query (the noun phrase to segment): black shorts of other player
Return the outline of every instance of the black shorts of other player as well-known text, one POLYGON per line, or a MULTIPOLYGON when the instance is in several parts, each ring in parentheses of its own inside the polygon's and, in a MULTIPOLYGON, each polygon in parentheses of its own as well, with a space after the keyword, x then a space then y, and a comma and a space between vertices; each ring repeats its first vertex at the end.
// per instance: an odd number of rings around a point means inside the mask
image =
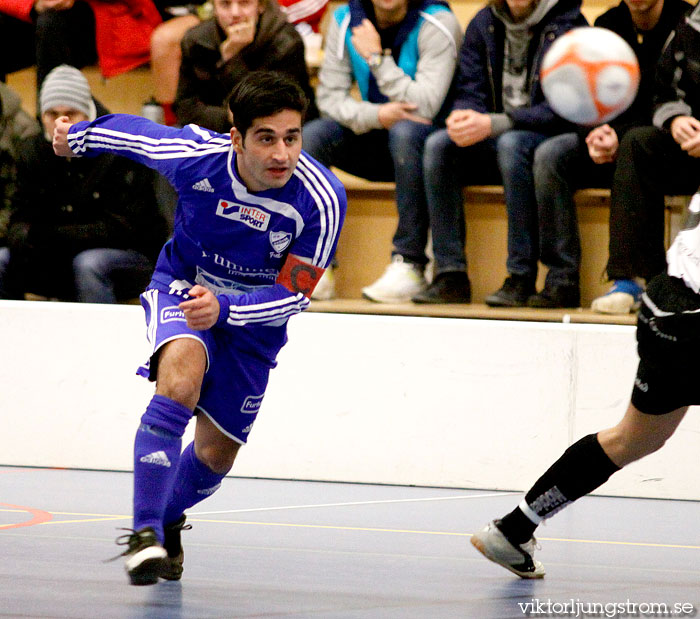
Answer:
POLYGON ((700 404, 700 383, 697 372, 698 354, 700 350, 700 296, 692 291, 681 279, 670 276, 664 273, 651 280, 647 288, 638 317, 637 330, 638 353, 640 360, 632 394, 632 403, 643 413, 655 415, 665 414, 683 406, 700 404))

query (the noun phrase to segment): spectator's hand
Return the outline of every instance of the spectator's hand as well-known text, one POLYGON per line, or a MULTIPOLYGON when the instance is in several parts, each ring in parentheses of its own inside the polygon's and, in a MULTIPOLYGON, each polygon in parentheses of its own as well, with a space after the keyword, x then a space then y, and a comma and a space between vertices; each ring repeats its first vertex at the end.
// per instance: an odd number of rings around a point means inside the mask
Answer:
POLYGON ((594 128, 588 135, 585 140, 591 160, 597 164, 612 163, 616 158, 619 146, 619 142, 618 137, 614 129, 607 124, 594 128))
POLYGON ((35 0, 34 4, 34 8, 37 13, 42 13, 48 10, 55 10, 60 11, 72 8, 74 4, 74 0, 35 0))
POLYGON ((449 136, 457 146, 464 147, 472 145, 482 141, 491 136, 492 130, 491 119, 489 115, 471 110, 454 110, 448 117, 446 121, 446 127, 449 136))
POLYGON ((196 285, 187 292, 193 299, 179 303, 179 308, 183 311, 189 328, 196 330, 206 330, 215 325, 218 320, 220 311, 220 305, 215 295, 208 289, 200 285, 196 285))
POLYGON ((379 105, 378 118, 380 123, 385 129, 389 129, 396 123, 402 120, 409 120, 423 124, 431 124, 431 120, 413 113, 417 109, 417 105, 409 103, 397 102, 390 102, 379 105))
POLYGON ((369 58, 372 53, 382 53, 381 41, 378 33, 374 26, 366 17, 360 24, 352 29, 352 33, 351 42, 356 51, 366 60, 369 58))
POLYGON ((673 119, 670 127, 673 138, 679 145, 695 136, 700 130, 700 121, 691 116, 678 116, 673 119))
POLYGON ((66 157, 72 157, 75 155, 68 144, 67 134, 72 124, 67 116, 62 116, 56 119, 53 137, 53 148, 56 155, 66 157))
POLYGON ((252 43, 255 37, 256 27, 256 22, 254 18, 250 18, 227 27, 226 29, 227 38, 220 46, 221 59, 226 62, 237 55, 247 46, 252 43))
POLYGON ((680 116, 673 119, 671 126, 671 132, 674 139, 690 156, 700 158, 700 121, 694 117, 688 116, 680 116))

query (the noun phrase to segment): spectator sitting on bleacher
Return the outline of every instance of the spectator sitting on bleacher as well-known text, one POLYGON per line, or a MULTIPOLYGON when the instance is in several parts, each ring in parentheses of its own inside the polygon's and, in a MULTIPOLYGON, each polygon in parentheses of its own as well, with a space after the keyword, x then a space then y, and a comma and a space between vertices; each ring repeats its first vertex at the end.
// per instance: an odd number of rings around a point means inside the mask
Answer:
POLYGON ((425 144, 424 173, 437 275, 431 286, 413 301, 425 303, 439 303, 458 298, 469 285, 466 273, 464 209, 462 187, 469 184, 503 184, 508 221, 508 259, 506 265, 509 275, 503 287, 485 300, 489 305, 523 305, 534 290, 538 259, 537 216, 532 169, 532 157, 535 147, 548 137, 572 127, 556 116, 544 98, 537 75, 542 59, 555 37, 573 28, 587 24, 580 11, 580 0, 494 0, 491 5, 481 10, 469 24, 461 51, 456 96, 446 129, 432 134, 425 144))
MULTIPOLYGON (((630 154, 626 152, 633 142, 624 138, 625 134, 635 127, 652 124, 652 95, 656 65, 665 43, 681 17, 692 7, 683 0, 625 0, 597 18, 594 25, 610 29, 625 39, 635 52, 640 66, 641 80, 636 99, 627 111, 608 123, 594 128, 552 137, 536 148, 534 159, 535 189, 539 211, 540 259, 549 269, 543 290, 528 300, 528 305, 538 307, 564 307, 578 304, 581 251, 574 197, 575 190, 584 187, 610 187, 617 160, 630 161, 630 154)), ((630 280, 615 283, 614 291, 597 302, 607 306, 619 298, 618 292, 636 289, 638 285, 630 280)), ((616 207, 610 211, 611 243, 620 242, 618 227, 619 200, 615 199, 616 207)), ((625 293, 624 303, 614 303, 627 314, 636 299, 625 293)))
POLYGON ((665 48, 658 64, 654 89, 655 108, 652 127, 639 127, 628 132, 619 149, 613 180, 611 202, 609 255, 606 271, 613 284, 608 293, 593 302, 592 309, 604 313, 627 313, 638 306, 643 290, 642 284, 666 269, 666 260, 664 243, 665 223, 665 194, 691 195, 696 189, 700 175, 700 6, 696 6, 689 15, 681 19, 677 25, 675 34, 665 48))
POLYGON ((6 244, 6 235, 11 209, 11 205, 16 187, 16 165, 19 143, 24 139, 39 132, 39 126, 36 120, 30 116, 22 109, 20 97, 8 86, 0 81, 0 248, 6 244))
POLYGON ((186 32, 182 42, 182 58, 176 99, 174 107, 178 121, 183 125, 193 123, 220 133, 228 133, 231 125, 226 100, 229 94, 241 77, 254 70, 274 70, 288 74, 298 83, 310 101, 306 119, 317 116, 313 90, 310 85, 301 36, 287 18, 275 0, 213 0, 214 16, 186 32))
POLYGON ((126 160, 109 155, 73 160, 54 156, 51 140, 56 119, 67 115, 72 121, 95 119, 95 108, 87 80, 77 68, 61 65, 50 72, 43 83, 40 95, 41 118, 44 132, 23 141, 18 152, 15 206, 8 233, 9 254, 4 251, 4 272, 0 273, 0 296, 21 300, 27 292, 53 298, 91 302, 109 303, 138 296, 148 282, 158 250, 165 238, 165 223, 157 211, 151 173, 126 160))
POLYGON ((151 33, 161 19, 151 0, 46 0, 0 0, 0 79, 5 80, 6 74, 37 64, 37 92, 47 74, 55 67, 61 64, 83 67, 98 60, 103 77, 110 78, 149 61, 149 44, 151 33))
POLYGON ((308 123, 304 129, 304 149, 326 166, 334 166, 371 181, 395 181, 399 221, 393 240, 392 261, 379 280, 363 289, 363 296, 375 302, 406 302, 425 287, 424 271, 429 224, 422 174, 422 149, 426 136, 434 130, 433 119, 438 115, 450 86, 462 33, 458 21, 446 3, 439 0, 352 0, 335 11, 329 22, 317 93, 319 107, 324 118, 308 123), (354 83, 359 87, 361 100, 355 99, 351 91, 354 83))
MULTIPOLYGON (((177 0, 166 0, 157 2, 165 21, 154 30, 151 39, 151 67, 154 92, 152 104, 157 104, 160 108, 160 120, 168 125, 174 125, 177 121, 173 108, 177 90, 182 54, 181 43, 186 32, 206 19, 211 17, 213 9, 211 0, 201 4, 171 5, 177 0)), ((328 0, 279 0, 280 5, 287 16, 288 21, 293 24, 302 37, 307 53, 307 58, 312 55, 317 43, 320 21, 326 9, 328 0)))

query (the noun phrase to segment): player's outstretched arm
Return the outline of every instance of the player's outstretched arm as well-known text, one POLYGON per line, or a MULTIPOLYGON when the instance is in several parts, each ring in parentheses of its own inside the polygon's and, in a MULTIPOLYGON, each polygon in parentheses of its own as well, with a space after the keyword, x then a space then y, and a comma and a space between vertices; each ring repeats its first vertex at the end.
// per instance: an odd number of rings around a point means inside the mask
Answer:
POLYGON ((61 116, 56 120, 53 138, 53 147, 56 155, 66 157, 71 157, 75 156, 68 143, 68 133, 72 124, 67 116, 61 116))

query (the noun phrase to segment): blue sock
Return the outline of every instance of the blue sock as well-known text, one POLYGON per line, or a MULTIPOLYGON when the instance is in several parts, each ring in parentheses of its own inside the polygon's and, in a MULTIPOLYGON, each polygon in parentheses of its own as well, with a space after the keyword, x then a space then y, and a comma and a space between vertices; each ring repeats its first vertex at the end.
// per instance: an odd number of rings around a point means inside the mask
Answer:
POLYGON ((216 473, 210 469, 197 458, 194 449, 194 443, 190 443, 183 451, 179 463, 177 473, 177 482, 174 486, 164 515, 163 522, 169 524, 179 519, 186 509, 205 499, 216 491, 220 486, 225 474, 216 473))
POLYGON ((145 527, 152 527, 162 544, 163 538, 163 517, 167 500, 171 493, 178 468, 181 446, 181 438, 193 412, 183 405, 164 396, 155 395, 149 404, 136 433, 134 445, 134 530, 139 530, 145 527))

